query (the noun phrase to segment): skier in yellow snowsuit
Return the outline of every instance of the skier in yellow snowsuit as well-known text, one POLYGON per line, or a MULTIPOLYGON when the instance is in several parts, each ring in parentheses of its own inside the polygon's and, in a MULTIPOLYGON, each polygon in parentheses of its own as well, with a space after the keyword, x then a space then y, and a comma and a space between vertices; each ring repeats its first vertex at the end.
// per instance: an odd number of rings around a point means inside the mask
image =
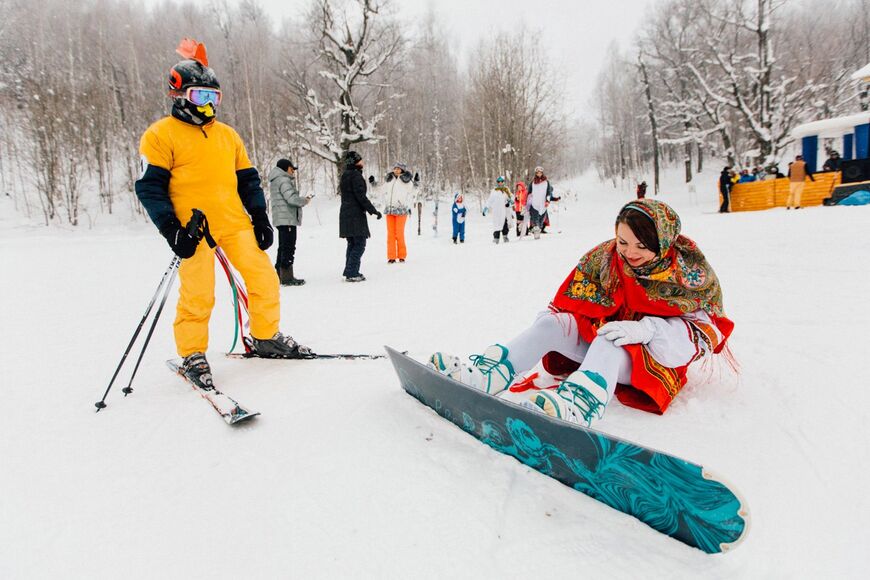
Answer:
POLYGON ((204 45, 185 38, 176 51, 185 58, 170 69, 169 94, 174 100, 171 115, 155 122, 144 133, 140 141, 141 175, 135 186, 136 193, 152 220, 173 250, 182 260, 179 272, 181 284, 174 330, 178 354, 184 358, 183 371, 192 380, 212 385, 210 369, 204 354, 208 346, 208 323, 214 303, 214 249, 199 242, 201 236, 191 236, 183 225, 190 219, 194 207, 205 214, 211 236, 243 278, 249 293, 249 310, 254 352, 260 356, 278 358, 295 358, 311 352, 280 332, 279 279, 265 251, 273 242, 273 231, 266 212, 266 204, 257 169, 252 166, 240 137, 233 128, 216 120, 215 115, 221 100, 220 85, 208 62, 204 45))

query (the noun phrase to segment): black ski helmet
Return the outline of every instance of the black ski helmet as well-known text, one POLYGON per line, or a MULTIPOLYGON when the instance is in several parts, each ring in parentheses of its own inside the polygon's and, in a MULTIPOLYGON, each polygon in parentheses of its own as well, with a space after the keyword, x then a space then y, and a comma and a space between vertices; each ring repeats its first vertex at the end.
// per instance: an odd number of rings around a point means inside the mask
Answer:
POLYGON ((170 69, 169 76, 169 86, 170 96, 177 97, 184 97, 184 92, 188 87, 197 86, 220 89, 220 84, 213 70, 209 67, 195 60, 187 59, 179 62, 170 69))
POLYGON ((188 100, 187 95, 187 89, 191 87, 202 87, 220 90, 220 84, 214 71, 209 67, 205 46, 191 39, 184 38, 175 51, 185 59, 172 66, 169 72, 169 96, 173 98, 173 115, 183 121, 197 125, 202 125, 214 119, 216 111, 216 103, 207 108, 198 106, 188 100))

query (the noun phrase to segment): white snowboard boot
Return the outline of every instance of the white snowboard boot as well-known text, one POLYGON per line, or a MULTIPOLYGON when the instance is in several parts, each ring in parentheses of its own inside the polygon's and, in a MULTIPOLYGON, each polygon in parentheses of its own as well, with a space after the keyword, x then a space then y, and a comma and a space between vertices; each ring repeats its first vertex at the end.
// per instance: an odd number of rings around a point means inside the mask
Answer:
POLYGON ((438 352, 434 353, 429 360, 430 367, 462 383, 490 394, 495 395, 504 390, 511 384, 515 374, 512 365, 507 359, 507 350, 503 345, 495 344, 488 347, 482 355, 473 355, 469 357, 472 362, 471 366, 463 365, 458 357, 438 352))
POLYGON ((555 390, 538 391, 529 395, 528 399, 523 406, 546 414, 553 417, 589 427, 594 420, 602 417, 608 398, 606 381, 597 373, 590 371, 577 371, 571 375, 555 390))

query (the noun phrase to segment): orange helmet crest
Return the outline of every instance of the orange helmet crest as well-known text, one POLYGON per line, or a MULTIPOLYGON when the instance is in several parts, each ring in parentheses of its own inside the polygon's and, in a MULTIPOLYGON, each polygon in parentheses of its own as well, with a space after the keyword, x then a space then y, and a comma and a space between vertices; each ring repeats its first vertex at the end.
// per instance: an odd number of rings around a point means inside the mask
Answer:
POLYGON ((183 38, 176 49, 176 51, 182 58, 194 60, 207 67, 208 65, 208 59, 206 49, 203 43, 199 43, 193 39, 189 38, 183 38))

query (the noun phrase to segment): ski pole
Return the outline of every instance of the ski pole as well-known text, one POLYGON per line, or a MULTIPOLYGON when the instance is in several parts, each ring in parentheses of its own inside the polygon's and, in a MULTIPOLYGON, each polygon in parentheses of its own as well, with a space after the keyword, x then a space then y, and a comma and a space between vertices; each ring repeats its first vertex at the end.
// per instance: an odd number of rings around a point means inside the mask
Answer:
MULTIPOLYGON (((132 375, 127 387, 123 389, 125 396, 132 391, 132 382, 154 330, 167 298, 181 261, 178 256, 173 256, 171 263, 163 275, 157 289, 154 294, 122 357, 101 400, 96 403, 97 412, 107 406, 105 400, 110 390, 134 344, 164 284, 169 276, 169 281, 160 304, 158 308, 132 375)), ((191 218, 185 227, 190 235, 199 239, 206 238, 210 246, 214 248, 214 241, 210 234, 205 216, 199 209, 193 209, 191 218)))
POLYGON ((176 262, 176 266, 173 270, 158 308, 156 312, 131 375, 127 386, 122 391, 125 397, 133 391, 132 384, 149 343, 161 314, 177 274, 180 259, 176 262))
POLYGON ((134 332, 101 400, 95 404, 97 412, 106 407, 105 400, 125 361, 130 352, 156 301, 168 278, 174 278, 174 274, 181 259, 174 255, 171 263, 163 274, 156 290, 149 303, 143 316, 134 332))

